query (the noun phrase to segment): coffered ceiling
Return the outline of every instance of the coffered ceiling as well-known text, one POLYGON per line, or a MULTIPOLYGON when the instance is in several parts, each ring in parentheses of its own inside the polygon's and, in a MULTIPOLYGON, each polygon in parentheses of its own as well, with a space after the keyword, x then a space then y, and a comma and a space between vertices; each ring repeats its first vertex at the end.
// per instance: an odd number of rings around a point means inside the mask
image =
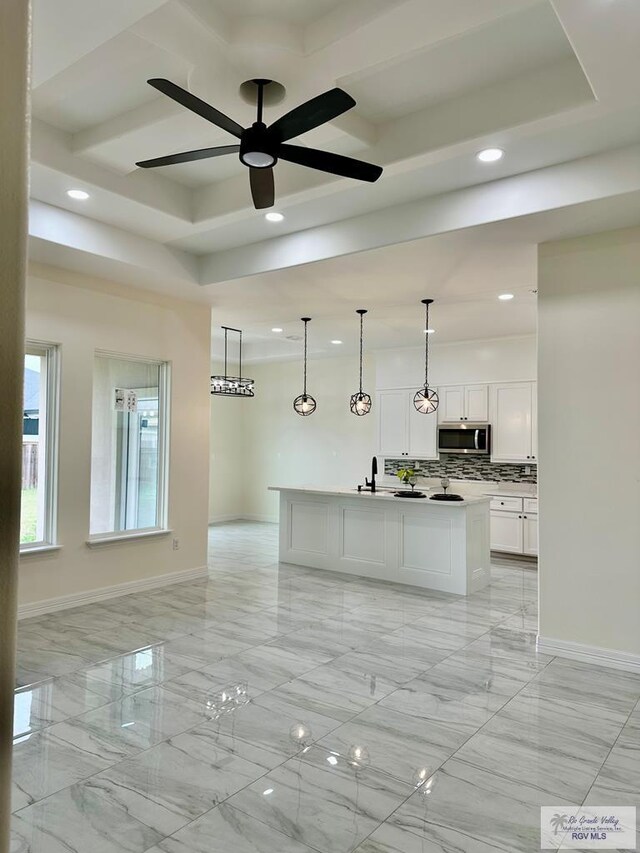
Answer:
POLYGON ((40 261, 86 269, 140 286, 215 302, 218 283, 448 231, 640 191, 640 5, 634 0, 134 0, 34 0, 31 251, 40 261), (254 107, 239 93, 242 82, 257 76, 278 80, 286 90, 282 102, 267 106, 267 122, 336 84, 358 101, 355 109, 295 141, 379 163, 385 170, 376 184, 361 184, 279 161, 276 167, 276 207, 286 219, 271 224, 251 205, 246 168, 234 156, 146 171, 135 168, 135 161, 177 151, 229 143, 229 136, 148 87, 146 78, 166 76, 247 126, 254 118, 254 107), (487 146, 503 147, 506 156, 495 164, 478 163, 475 153, 487 146), (91 197, 82 203, 66 197, 67 188, 84 188, 91 197))

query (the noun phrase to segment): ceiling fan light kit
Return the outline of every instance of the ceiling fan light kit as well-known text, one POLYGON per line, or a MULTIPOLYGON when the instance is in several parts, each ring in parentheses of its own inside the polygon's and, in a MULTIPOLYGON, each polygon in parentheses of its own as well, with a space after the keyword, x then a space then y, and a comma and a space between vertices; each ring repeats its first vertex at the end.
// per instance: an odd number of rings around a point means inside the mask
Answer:
POLYGON ((334 119, 355 106, 355 100, 340 88, 333 88, 293 109, 267 127, 263 120, 264 90, 272 81, 260 78, 253 80, 257 90, 257 120, 246 129, 212 106, 186 90, 164 78, 153 78, 147 81, 155 89, 206 120, 236 137, 240 143, 178 153, 137 162, 139 168, 153 168, 201 160, 237 152, 241 162, 250 169, 250 187, 255 209, 264 209, 273 206, 275 199, 273 168, 280 159, 310 168, 336 175, 374 183, 382 173, 382 167, 330 152, 286 143, 287 141, 334 119))

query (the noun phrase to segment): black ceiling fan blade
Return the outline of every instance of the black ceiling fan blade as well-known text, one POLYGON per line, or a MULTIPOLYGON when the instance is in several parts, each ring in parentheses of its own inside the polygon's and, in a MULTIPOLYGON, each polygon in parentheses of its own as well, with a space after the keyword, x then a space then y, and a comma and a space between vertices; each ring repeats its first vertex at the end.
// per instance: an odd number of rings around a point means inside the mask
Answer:
POLYGON ((135 165, 141 168, 150 168, 178 164, 225 155, 231 153, 239 153, 240 147, 237 143, 232 145, 222 146, 201 149, 178 153, 138 162, 135 165))
POLYGON ((150 85, 186 108, 240 139, 244 128, 236 122, 212 106, 186 90, 164 78, 152 78, 147 81, 150 85))
POLYGON ((279 158, 294 163, 333 174, 370 182, 374 182, 379 178, 383 171, 382 167, 352 158, 330 152, 293 145, 283 144, 278 147, 277 153, 279 158))
POLYGON ((322 94, 311 99, 295 108, 278 119, 269 127, 269 131, 274 134, 279 141, 284 141, 292 138, 330 121, 355 106, 356 102, 349 94, 339 88, 334 88, 322 94))
POLYGON ((250 184, 253 201, 256 209, 263 209, 273 206, 275 195, 273 170, 272 166, 267 168, 250 168, 250 184))

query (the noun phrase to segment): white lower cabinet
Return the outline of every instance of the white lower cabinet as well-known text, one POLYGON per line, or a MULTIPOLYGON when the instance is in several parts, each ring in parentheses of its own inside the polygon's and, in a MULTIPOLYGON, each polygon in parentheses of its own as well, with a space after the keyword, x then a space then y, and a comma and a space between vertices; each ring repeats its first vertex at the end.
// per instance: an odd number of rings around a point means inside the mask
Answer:
POLYGON ((507 511, 492 510, 490 514, 490 527, 491 549, 493 550, 523 554, 523 534, 522 515, 507 511))
POLYGON ((523 516, 523 553, 529 555, 538 556, 538 516, 537 515, 527 515, 523 516))
POLYGON ((490 523, 490 550, 534 556, 538 555, 538 530, 537 499, 494 495, 491 500, 490 523))

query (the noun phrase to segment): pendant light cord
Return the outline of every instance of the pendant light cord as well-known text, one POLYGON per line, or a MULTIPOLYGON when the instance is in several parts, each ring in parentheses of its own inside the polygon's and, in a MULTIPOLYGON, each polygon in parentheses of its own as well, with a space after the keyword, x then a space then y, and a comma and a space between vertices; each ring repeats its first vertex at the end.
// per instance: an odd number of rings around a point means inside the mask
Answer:
POLYGON ((224 335, 225 333, 224 365, 224 369, 225 381, 227 378, 227 346, 228 330, 225 326, 224 335))
POLYGON ((364 314, 360 312, 360 355, 359 378, 359 392, 361 396, 363 392, 363 318, 364 314))
POLYGON ((303 385, 303 395, 306 399, 307 393, 307 328, 308 320, 304 319, 304 359, 303 378, 304 376, 303 385))
POLYGON ((425 306, 425 389, 428 388, 428 373, 429 351, 429 303, 427 302, 425 306))

